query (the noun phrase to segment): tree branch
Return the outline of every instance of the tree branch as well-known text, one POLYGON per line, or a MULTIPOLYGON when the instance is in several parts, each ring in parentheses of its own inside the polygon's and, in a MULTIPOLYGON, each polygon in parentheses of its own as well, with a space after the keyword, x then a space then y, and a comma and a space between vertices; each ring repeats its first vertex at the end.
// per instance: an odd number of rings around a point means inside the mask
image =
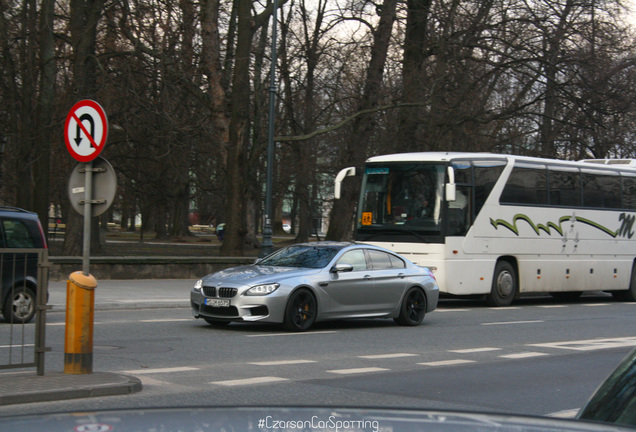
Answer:
POLYGON ((409 107, 425 106, 428 104, 422 102, 418 103, 409 103, 393 104, 359 111, 334 125, 316 130, 306 135, 290 136, 279 136, 274 138, 274 142, 288 142, 305 141, 320 135, 334 131, 344 126, 353 120, 360 116, 386 110, 409 107))

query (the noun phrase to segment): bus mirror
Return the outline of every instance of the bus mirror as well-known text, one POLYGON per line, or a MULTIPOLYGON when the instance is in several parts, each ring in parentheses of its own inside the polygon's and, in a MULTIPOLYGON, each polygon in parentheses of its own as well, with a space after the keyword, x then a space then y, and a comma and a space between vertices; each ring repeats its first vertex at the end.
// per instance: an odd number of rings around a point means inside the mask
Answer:
POLYGON ((456 201, 456 191, 455 178, 454 169, 452 166, 448 166, 447 169, 448 178, 449 182, 445 186, 446 201, 451 202, 456 201))
POLYGON ((453 183, 447 183, 445 187, 446 199, 446 201, 450 202, 454 202, 456 199, 456 185, 453 183))
POLYGON ((356 167, 349 167, 340 171, 337 175, 335 181, 335 186, 334 195, 335 199, 340 199, 341 195, 341 184, 345 177, 350 176, 356 176, 356 167))

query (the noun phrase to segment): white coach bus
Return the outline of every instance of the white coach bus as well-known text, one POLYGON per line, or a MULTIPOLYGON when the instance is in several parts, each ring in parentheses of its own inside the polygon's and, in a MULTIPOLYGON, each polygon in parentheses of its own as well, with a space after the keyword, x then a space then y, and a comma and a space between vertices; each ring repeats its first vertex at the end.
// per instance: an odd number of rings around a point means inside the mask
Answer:
POLYGON ((427 152, 379 156, 368 159, 362 171, 350 168, 343 169, 336 178, 336 199, 340 193, 341 183, 347 175, 363 175, 354 236, 355 241, 381 246, 399 253, 419 265, 434 267, 441 292, 456 295, 486 295, 487 302, 495 307, 508 305, 522 293, 545 292, 561 298, 576 298, 584 291, 608 291, 621 300, 636 301, 636 226, 636 162, 631 160, 592 160, 575 162, 485 153, 458 153, 427 152))

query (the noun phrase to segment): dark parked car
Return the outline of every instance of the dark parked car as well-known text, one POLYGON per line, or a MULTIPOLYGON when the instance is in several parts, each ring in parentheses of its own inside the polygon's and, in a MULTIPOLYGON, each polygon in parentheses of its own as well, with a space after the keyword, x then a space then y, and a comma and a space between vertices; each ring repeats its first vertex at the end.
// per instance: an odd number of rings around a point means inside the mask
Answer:
POLYGON ((2 251, 2 258, 0 262, 0 273, 2 281, 1 302, 2 314, 6 321, 16 323, 25 323, 31 321, 35 314, 37 286, 38 254, 22 250, 27 249, 43 249, 47 248, 46 238, 37 214, 22 209, 11 207, 0 207, 0 247, 2 251), (20 249, 20 251, 13 251, 9 249, 20 249))
POLYGON ((399 325, 412 326, 419 325, 427 312, 433 311, 437 307, 439 293, 436 281, 431 271, 427 268, 417 266, 404 258, 388 250, 369 245, 343 242, 317 242, 292 245, 277 251, 252 265, 231 268, 206 276, 197 282, 191 293, 192 313, 197 318, 202 318, 210 324, 223 324, 233 321, 282 323, 289 331, 305 331, 316 321, 349 318, 393 318, 399 325))
POLYGON ((591 398, 578 415, 579 419, 636 427, 636 348, 625 358, 603 384, 598 389, 591 398))

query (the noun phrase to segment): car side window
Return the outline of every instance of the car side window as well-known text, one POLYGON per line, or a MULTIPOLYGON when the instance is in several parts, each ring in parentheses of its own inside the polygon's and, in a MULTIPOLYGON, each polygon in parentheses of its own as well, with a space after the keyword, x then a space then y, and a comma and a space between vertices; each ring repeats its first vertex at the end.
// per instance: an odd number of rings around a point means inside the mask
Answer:
POLYGON ((11 248, 34 248, 35 244, 29 230, 21 221, 15 220, 3 220, 2 223, 5 234, 6 242, 6 247, 11 248))
POLYGON ((353 271, 361 271, 367 269, 367 265, 365 255, 363 249, 356 249, 346 253, 338 260, 338 264, 349 264, 353 266, 353 271))
POLYGON ((391 269, 392 265, 390 255, 384 252, 380 251, 372 250, 368 251, 371 261, 374 270, 391 269))
POLYGON ((389 255, 391 262, 392 268, 402 268, 400 269, 406 268, 406 266, 405 262, 401 259, 393 255, 390 255, 389 253, 389 255))

